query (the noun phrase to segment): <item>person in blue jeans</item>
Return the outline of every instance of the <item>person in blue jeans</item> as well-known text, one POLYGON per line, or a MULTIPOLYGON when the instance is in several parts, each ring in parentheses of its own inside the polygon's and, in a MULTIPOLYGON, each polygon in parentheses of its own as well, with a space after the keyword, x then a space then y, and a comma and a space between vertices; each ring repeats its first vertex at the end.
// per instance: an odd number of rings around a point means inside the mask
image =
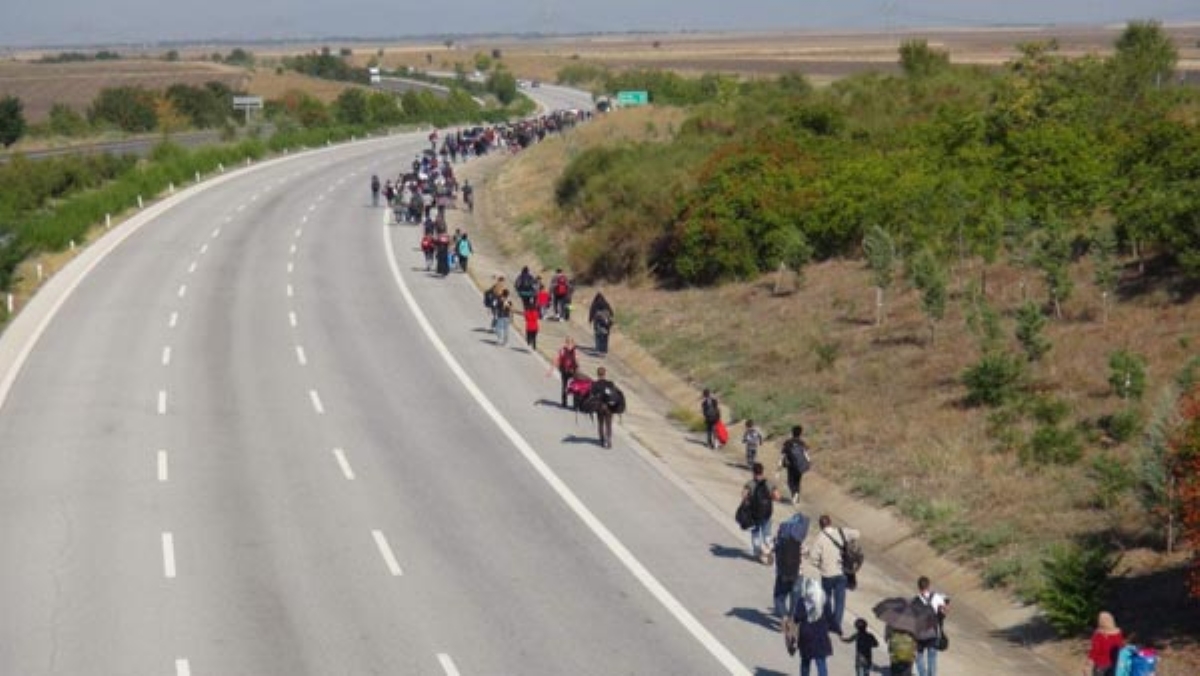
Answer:
MULTIPOLYGON (((926 605, 932 609, 938 620, 938 634, 940 635, 949 604, 949 599, 942 594, 933 591, 930 579, 922 575, 918 580, 918 594, 913 602, 926 605)), ((938 650, 937 646, 938 638, 917 641, 917 650, 915 663, 918 676, 936 676, 937 672, 938 650)))
POLYGON ((778 489, 764 477, 765 470, 761 462, 753 465, 754 477, 743 486, 742 499, 749 502, 753 524, 750 529, 752 553, 755 558, 768 565, 774 562, 771 547, 771 520, 773 509, 773 503, 779 499, 778 489))
POLYGON ((847 542, 859 538, 861 533, 855 529, 833 527, 831 518, 827 515, 821 515, 818 521, 819 529, 806 548, 809 560, 819 573, 825 594, 826 613, 830 632, 843 636, 842 624, 848 581, 842 566, 842 552, 847 542))
POLYGON ((502 289, 496 303, 495 331, 496 335, 496 344, 502 346, 506 346, 508 341, 508 332, 512 314, 512 303, 509 297, 509 293, 507 289, 502 289))

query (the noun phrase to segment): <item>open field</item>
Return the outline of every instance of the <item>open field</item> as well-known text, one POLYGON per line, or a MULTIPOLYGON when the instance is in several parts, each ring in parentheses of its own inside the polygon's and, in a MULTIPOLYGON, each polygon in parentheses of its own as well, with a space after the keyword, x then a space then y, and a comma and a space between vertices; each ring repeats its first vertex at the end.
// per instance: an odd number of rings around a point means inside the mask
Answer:
POLYGON ((247 78, 246 72, 240 68, 205 62, 170 62, 154 60, 124 59, 120 60, 54 64, 44 64, 15 61, 0 61, 0 95, 14 95, 23 101, 25 118, 32 123, 44 121, 55 103, 64 104, 83 114, 102 89, 115 87, 136 86, 154 90, 163 89, 178 83, 198 86, 210 81, 218 81, 236 90, 244 88, 247 78))

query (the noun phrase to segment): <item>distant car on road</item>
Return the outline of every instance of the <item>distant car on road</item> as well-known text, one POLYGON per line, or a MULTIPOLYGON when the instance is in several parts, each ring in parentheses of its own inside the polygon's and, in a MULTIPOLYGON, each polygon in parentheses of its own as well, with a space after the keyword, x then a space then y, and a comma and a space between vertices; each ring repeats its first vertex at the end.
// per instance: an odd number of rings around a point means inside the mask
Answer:
POLYGON ((532 80, 530 84, 531 87, 536 88, 540 87, 541 84, 539 80, 532 80))

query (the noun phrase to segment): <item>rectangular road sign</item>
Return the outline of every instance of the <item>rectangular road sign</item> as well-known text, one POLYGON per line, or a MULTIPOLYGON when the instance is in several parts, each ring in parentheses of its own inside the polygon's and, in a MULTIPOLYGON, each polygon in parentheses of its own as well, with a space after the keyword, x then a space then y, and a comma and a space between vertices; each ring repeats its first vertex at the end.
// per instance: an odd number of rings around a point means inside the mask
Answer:
POLYGON ((649 101, 648 91, 622 91, 617 93, 617 101, 619 106, 634 106, 647 105, 649 101))

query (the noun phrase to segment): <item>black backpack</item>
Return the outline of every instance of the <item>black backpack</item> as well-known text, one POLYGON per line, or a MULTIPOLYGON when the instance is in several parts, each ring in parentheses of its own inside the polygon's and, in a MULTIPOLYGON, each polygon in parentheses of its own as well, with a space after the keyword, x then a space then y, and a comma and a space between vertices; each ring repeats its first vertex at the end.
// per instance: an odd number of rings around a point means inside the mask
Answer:
POLYGON ((783 453, 787 460, 787 466, 798 472, 803 473, 809 471, 811 464, 806 447, 802 441, 795 439, 790 439, 785 442, 783 449, 783 453))
POLYGON ((773 502, 770 489, 765 479, 763 480, 758 480, 751 492, 751 512, 756 523, 760 523, 770 519, 773 509, 773 502))
POLYGON ((616 386, 610 383, 604 390, 602 394, 603 403, 606 405, 611 413, 622 414, 626 411, 626 403, 625 396, 621 390, 616 386))
POLYGON ((782 579, 791 580, 796 580, 799 576, 801 562, 802 542, 791 537, 785 537, 777 540, 775 544, 775 552, 777 572, 782 579))

